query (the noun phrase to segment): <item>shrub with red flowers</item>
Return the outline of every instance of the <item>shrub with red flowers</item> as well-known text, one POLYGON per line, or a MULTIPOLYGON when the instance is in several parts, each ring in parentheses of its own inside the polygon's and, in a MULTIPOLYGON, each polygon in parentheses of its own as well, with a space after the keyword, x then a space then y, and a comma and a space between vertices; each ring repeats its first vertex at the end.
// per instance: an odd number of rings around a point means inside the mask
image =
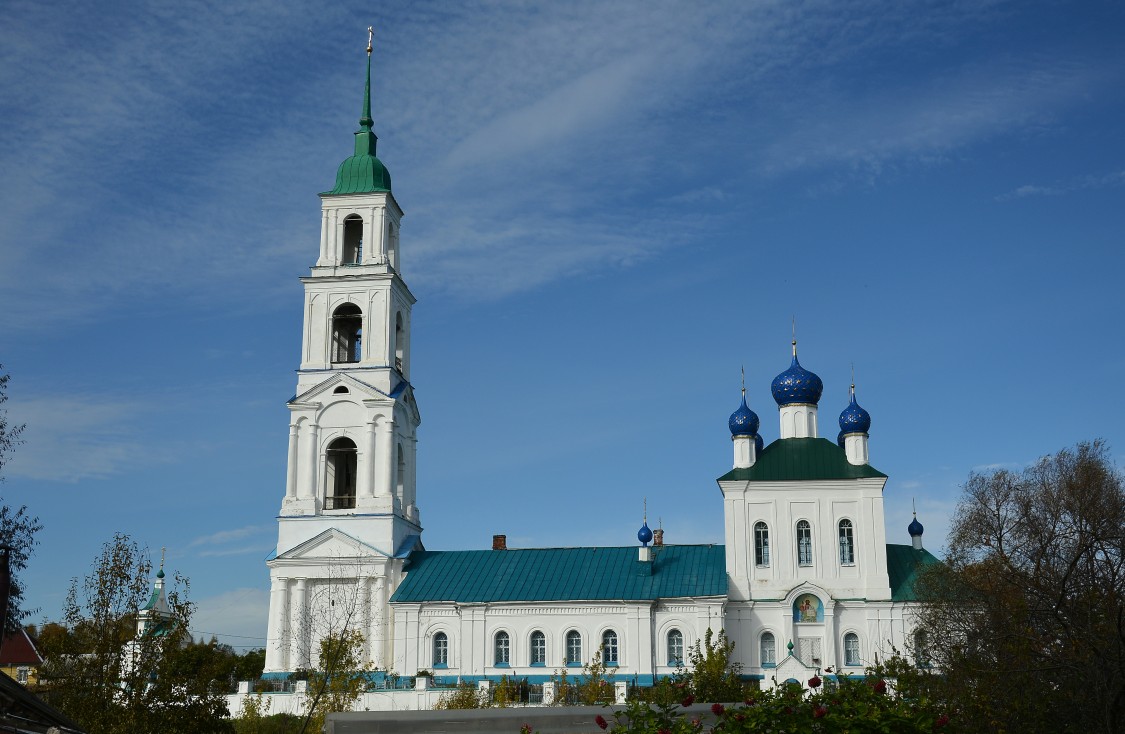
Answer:
MULTIPOLYGON (((711 734, 756 734, 760 732, 880 732, 927 733, 943 727, 954 729, 949 712, 925 697, 887 695, 888 685, 877 669, 865 677, 846 678, 813 676, 808 682, 809 688, 790 684, 759 692, 740 703, 715 703, 708 707, 694 706, 694 697, 689 695, 680 703, 651 704, 639 699, 632 700, 626 708, 615 713, 607 729, 614 734, 698 734, 701 730, 711 734)), ((600 715, 595 721, 603 729, 605 721, 600 715)))

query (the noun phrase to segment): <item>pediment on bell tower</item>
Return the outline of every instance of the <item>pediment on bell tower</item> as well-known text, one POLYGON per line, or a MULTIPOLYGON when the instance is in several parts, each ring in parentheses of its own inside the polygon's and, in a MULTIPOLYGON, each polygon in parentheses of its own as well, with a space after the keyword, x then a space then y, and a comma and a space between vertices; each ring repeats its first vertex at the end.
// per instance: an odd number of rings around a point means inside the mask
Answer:
POLYGON ((301 560, 312 561, 344 561, 348 563, 362 563, 363 559, 380 560, 390 557, 388 553, 372 546, 336 528, 330 528, 277 556, 274 560, 289 561, 301 560))
POLYGON ((382 403, 389 403, 395 400, 398 396, 388 394, 348 373, 338 372, 303 393, 297 395, 289 401, 289 405, 302 404, 322 404, 345 394, 355 401, 376 401, 382 403))

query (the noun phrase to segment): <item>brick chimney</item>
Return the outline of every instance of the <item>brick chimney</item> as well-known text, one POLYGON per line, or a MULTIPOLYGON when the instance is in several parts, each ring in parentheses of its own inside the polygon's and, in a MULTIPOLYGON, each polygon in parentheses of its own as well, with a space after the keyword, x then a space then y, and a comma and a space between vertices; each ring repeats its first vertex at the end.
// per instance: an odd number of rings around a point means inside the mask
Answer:
POLYGON ((507 550, 506 541, 506 535, 500 534, 496 535, 493 535, 492 550, 507 550))
POLYGON ((659 547, 664 545, 664 541, 663 539, 664 533, 663 529, 659 528, 653 532, 653 547, 659 547))

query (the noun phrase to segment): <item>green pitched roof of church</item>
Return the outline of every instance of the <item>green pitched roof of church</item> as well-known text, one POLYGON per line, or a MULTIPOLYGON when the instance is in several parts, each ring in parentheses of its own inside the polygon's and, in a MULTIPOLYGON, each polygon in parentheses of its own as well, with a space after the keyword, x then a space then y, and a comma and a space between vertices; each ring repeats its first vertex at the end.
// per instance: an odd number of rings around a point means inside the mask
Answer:
POLYGON ((910 545, 887 544, 887 560, 888 572, 893 601, 918 601, 913 584, 924 567, 942 562, 925 549, 915 549, 910 545))
POLYGON ((724 546, 716 545, 678 545, 654 547, 651 574, 645 572, 636 547, 601 547, 414 552, 405 565, 406 576, 392 597, 391 602, 455 602, 631 600, 713 596, 725 596, 727 592, 724 546))
POLYGON ((334 195, 391 191, 391 180, 389 172, 384 165, 376 156, 377 137, 374 132, 370 108, 371 66, 371 47, 368 48, 367 73, 362 114, 360 120, 360 130, 355 133, 355 150, 354 155, 344 160, 338 168, 335 188, 321 195, 334 195))
POLYGON ((765 447, 751 468, 733 469, 717 481, 795 481, 882 478, 888 476, 868 465, 854 465, 848 462, 845 451, 825 438, 788 438, 777 440, 765 447))
MULTIPOLYGON (((724 545, 669 545, 653 548, 652 574, 643 573, 637 547, 513 549, 509 550, 419 551, 411 554, 404 569, 407 574, 390 601, 395 602, 454 602, 461 603, 619 600, 630 601, 727 595, 724 545)), ((886 545, 889 580, 893 601, 916 601, 913 584, 921 568, 940 561, 926 550, 915 550, 909 545, 886 545)))

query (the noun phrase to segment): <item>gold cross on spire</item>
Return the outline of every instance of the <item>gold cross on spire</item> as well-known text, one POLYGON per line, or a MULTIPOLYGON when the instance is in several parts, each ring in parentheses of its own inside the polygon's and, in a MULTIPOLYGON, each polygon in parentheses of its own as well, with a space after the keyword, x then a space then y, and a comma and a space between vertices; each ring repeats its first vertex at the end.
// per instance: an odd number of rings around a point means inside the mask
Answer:
POLYGON ((368 30, 368 42, 366 51, 369 56, 373 50, 373 26, 369 26, 367 30, 368 30))

